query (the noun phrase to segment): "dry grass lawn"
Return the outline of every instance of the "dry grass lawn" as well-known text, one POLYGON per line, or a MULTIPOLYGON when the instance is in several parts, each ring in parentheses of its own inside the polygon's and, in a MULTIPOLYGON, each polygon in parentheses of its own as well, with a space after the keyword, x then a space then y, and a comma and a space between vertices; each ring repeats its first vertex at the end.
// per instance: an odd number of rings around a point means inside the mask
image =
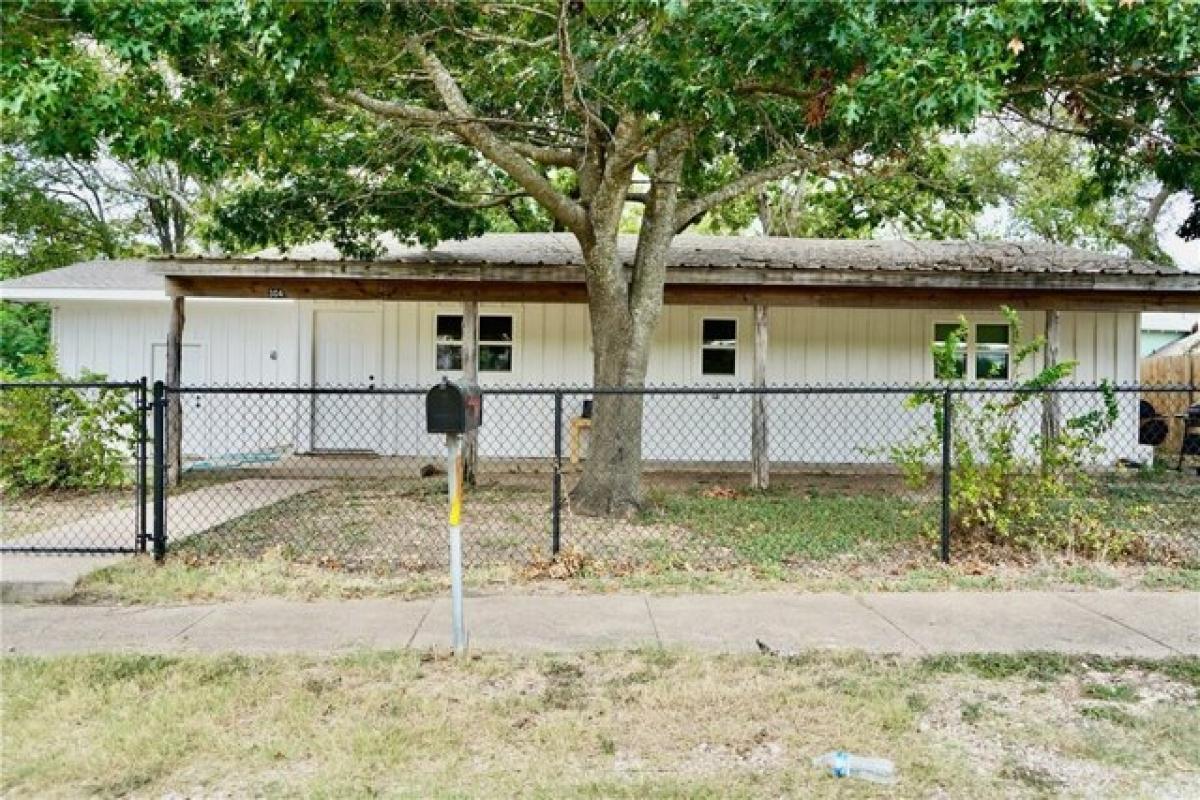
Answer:
POLYGON ((1141 664, 1049 656, 944 658, 916 661, 819 654, 800 658, 709 656, 649 650, 552 657, 500 657, 459 660, 409 653, 354 655, 326 660, 302 658, 103 656, 4 659, 0 793, 7 797, 128 796, 132 797, 355 796, 453 797, 1005 797, 1194 797, 1200 794, 1200 661, 1141 664), (901 782, 889 788, 833 779, 810 767, 810 758, 834 747, 889 757, 897 762, 901 782))

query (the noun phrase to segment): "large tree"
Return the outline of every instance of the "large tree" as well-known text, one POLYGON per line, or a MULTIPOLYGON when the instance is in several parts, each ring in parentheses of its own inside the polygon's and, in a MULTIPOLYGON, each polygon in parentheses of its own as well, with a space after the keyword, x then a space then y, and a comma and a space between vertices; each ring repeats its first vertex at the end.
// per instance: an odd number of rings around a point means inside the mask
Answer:
MULTIPOLYGON (((943 129, 964 129, 981 115, 1003 109, 1094 143, 1103 175, 1116 184, 1134 161, 1174 188, 1197 184, 1199 12, 1196 1, 1031 3, 768 2, 761 0, 361 3, 216 0, 204 3, 81 2, 7 6, 3 108, 23 130, 49 148, 76 152, 105 137, 116 150, 145 157, 167 156, 203 170, 249 169, 242 194, 222 221, 246 243, 332 237, 347 253, 370 253, 381 230, 424 241, 475 234, 487 226, 486 211, 504 204, 542 217, 576 237, 585 263, 597 387, 637 387, 645 380, 650 341, 662 307, 666 255, 673 238, 720 205, 789 175, 891 169, 943 129), (617 237, 628 202, 642 205, 632 265, 622 264, 617 237)), ((642 405, 638 397, 601 395, 596 401, 592 454, 574 496, 575 508, 591 513, 627 514, 639 505, 642 405)))

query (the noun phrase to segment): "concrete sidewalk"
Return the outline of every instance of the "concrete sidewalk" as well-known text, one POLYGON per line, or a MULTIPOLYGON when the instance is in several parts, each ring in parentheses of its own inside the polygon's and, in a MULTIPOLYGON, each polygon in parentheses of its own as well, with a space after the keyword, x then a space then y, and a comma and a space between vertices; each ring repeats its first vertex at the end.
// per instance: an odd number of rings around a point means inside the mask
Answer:
MULTIPOLYGON (((779 650, 844 649, 911 655, 942 653, 1048 651, 1156 658, 1200 654, 1200 593, 1102 592, 929 593, 684 595, 497 595, 469 597, 465 606, 472 650, 548 651, 665 646, 724 652, 754 651, 756 638, 779 650)), ((277 600, 171 607, 12 606, 0 607, 0 643, 7 654, 50 654, 94 651, 204 653, 327 653, 363 648, 448 648, 450 619, 448 599, 365 600, 306 603, 277 600)))

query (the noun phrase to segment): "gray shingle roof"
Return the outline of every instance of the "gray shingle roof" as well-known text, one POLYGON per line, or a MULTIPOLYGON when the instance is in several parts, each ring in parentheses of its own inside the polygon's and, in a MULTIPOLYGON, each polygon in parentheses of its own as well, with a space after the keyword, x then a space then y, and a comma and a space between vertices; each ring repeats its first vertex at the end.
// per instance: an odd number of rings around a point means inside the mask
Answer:
POLYGON ((109 290, 113 291, 130 290, 164 290, 163 278, 153 271, 153 263, 145 260, 131 260, 102 260, 81 262, 64 267, 0 282, 0 287, 6 290, 51 289, 109 290))
MULTIPOLYGON (((676 237, 669 256, 670 268, 720 268, 902 272, 930 272, 1173 275, 1177 270, 1112 255, 1040 243, 1002 242, 799 239, 753 237, 683 235, 676 237)), ((582 255, 571 234, 534 233, 530 234, 491 234, 464 241, 443 241, 434 249, 405 245, 387 236, 382 243, 386 252, 378 261, 411 265, 464 265, 525 267, 582 265, 582 255)), ((88 261, 0 283, 0 289, 119 290, 162 290, 161 271, 171 272, 170 259, 138 260, 88 261)), ((297 247, 284 253, 268 249, 250 257, 226 258, 180 257, 181 262, 264 261, 298 262, 343 260, 331 243, 323 242, 297 247)), ((619 248, 627 264, 632 262, 637 238, 622 235, 619 248)))
MULTIPOLYGON (((1049 244, 1022 242, 865 240, 845 240, 686 235, 675 238, 669 257, 668 267, 693 268, 743 268, 856 270, 873 271, 1032 272, 1142 274, 1175 274, 1176 270, 1124 257, 1049 244)), ((391 238, 382 242, 386 253, 378 260, 408 264, 468 264, 494 266, 569 266, 582 264, 582 255, 572 234, 534 233, 530 234, 490 234, 470 240, 441 242, 434 250, 404 245, 391 238)), ((267 250, 253 256, 264 261, 334 261, 342 258, 330 242, 300 246, 287 251, 267 250)), ((628 235, 620 237, 620 251, 627 265, 632 262, 637 237, 628 235)))

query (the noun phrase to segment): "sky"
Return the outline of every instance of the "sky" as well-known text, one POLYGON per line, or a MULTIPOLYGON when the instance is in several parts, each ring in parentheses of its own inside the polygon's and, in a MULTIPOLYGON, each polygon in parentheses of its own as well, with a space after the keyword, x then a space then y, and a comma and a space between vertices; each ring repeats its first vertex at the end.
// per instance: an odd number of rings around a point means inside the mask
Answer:
POLYGON ((1162 212, 1157 226, 1158 240, 1160 245, 1166 253, 1172 257, 1181 269, 1192 272, 1200 272, 1200 240, 1188 242, 1179 238, 1175 233, 1190 211, 1191 197, 1185 194, 1179 194, 1172 198, 1162 212))

